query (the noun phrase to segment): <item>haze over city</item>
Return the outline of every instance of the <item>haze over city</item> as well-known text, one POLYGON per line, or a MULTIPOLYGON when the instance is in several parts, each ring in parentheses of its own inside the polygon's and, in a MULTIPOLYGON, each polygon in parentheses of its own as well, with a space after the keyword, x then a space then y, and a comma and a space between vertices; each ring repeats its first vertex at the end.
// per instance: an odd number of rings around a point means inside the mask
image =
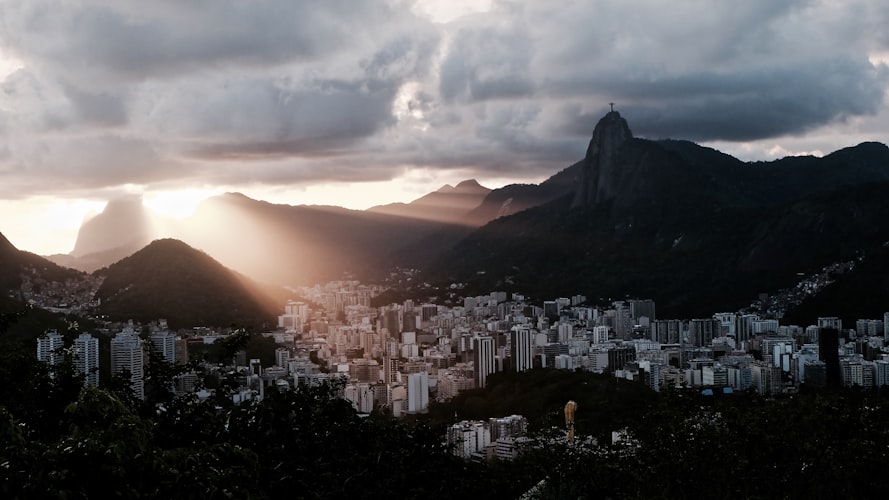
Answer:
POLYGON ((474 177, 490 189, 514 182, 538 182, 582 157, 594 125, 613 101, 639 137, 689 139, 750 161, 802 154, 820 155, 865 141, 884 141, 889 121, 886 94, 889 72, 888 6, 875 0, 840 2, 750 2, 712 5, 695 2, 456 2, 449 1, 329 2, 158 2, 136 5, 97 1, 40 0, 2 4, 0 38, 0 230, 20 248, 42 254, 69 252, 83 218, 122 194, 141 194, 147 205, 168 215, 183 217, 203 198, 232 190, 275 203, 336 205, 359 209, 395 201, 408 201, 440 187, 474 177))

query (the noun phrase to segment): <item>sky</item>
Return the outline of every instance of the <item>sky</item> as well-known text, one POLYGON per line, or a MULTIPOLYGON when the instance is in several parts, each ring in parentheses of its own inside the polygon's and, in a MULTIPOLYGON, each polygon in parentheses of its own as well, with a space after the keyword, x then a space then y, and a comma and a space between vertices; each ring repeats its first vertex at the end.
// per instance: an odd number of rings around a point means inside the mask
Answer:
POLYGON ((889 126, 889 3, 882 0, 725 0, 456 1, 452 0, 155 0, 149 3, 102 0, 0 0, 0 231, 19 248, 42 254, 70 252, 83 218, 102 209, 107 199, 140 193, 148 206, 181 218, 205 197, 234 190, 273 203, 338 205, 357 209, 397 201, 409 201, 445 185, 472 178, 491 188, 515 182, 539 182, 583 157, 593 129, 612 101, 638 137, 689 139, 750 161, 802 154, 820 155, 865 141, 887 142, 889 126))

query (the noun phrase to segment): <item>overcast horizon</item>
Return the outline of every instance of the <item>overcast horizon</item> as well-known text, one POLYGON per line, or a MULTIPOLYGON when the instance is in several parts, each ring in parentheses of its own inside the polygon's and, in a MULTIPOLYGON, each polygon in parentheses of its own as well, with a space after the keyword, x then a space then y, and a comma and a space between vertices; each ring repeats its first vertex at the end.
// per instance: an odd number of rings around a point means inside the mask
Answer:
POLYGON ((512 182, 539 182, 583 157, 594 126, 613 101, 637 137, 688 139, 750 161, 802 154, 821 155, 866 141, 884 142, 889 123, 889 3, 876 0, 705 2, 473 2, 391 0, 385 2, 261 0, 129 3, 102 1, 31 0, 0 3, 0 232, 19 248, 41 254, 69 252, 83 217, 121 194, 137 194, 168 215, 184 215, 201 198, 232 190, 274 203, 336 205, 357 208, 416 198, 439 187, 472 178, 493 189, 512 182))

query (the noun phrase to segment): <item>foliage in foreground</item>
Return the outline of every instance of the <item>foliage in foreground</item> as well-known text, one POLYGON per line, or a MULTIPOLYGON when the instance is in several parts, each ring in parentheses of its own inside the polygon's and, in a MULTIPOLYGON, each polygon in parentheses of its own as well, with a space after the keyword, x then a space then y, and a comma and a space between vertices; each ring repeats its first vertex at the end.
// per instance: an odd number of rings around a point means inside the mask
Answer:
POLYGON ((688 498, 702 496, 713 498, 874 498, 889 495, 889 477, 883 472, 889 456, 889 402, 880 394, 852 390, 804 394, 772 401, 755 394, 740 394, 716 399, 686 394, 661 395, 659 405, 648 410, 640 423, 626 428, 624 439, 612 445, 593 446, 580 440, 573 447, 564 443, 542 447, 515 466, 535 469, 547 477, 537 490, 537 498, 688 498))
POLYGON ((348 402, 338 397, 336 385, 303 387, 290 391, 269 391, 263 401, 222 408, 214 401, 201 402, 191 397, 176 398, 153 410, 135 403, 124 395, 91 387, 71 389, 71 382, 80 383, 76 375, 46 370, 39 366, 29 374, 41 382, 3 393, 0 402, 0 498, 95 498, 111 496, 129 498, 273 498, 281 495, 312 498, 366 497, 370 491, 413 498, 422 496, 444 498, 459 494, 474 494, 485 481, 482 468, 454 457, 443 443, 441 431, 421 424, 411 426, 380 416, 361 418, 348 402), (31 392, 50 390, 54 397, 41 397, 31 392), (68 390, 52 389, 56 384, 68 390))

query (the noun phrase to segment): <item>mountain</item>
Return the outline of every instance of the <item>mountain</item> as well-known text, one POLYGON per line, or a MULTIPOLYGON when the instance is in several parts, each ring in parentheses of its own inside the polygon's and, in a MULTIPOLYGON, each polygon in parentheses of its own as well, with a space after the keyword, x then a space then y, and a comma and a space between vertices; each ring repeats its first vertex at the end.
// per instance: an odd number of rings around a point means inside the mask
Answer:
POLYGON ((773 290, 795 283, 797 272, 811 272, 889 239, 889 203, 879 194, 889 188, 889 147, 869 142, 822 157, 787 158, 773 162, 744 163, 725 154, 684 141, 652 141, 633 137, 628 123, 615 111, 598 122, 584 161, 569 168, 577 180, 574 189, 549 202, 490 222, 464 239, 423 271, 421 281, 466 282, 471 291, 516 290, 540 298, 582 293, 596 301, 646 296, 657 300, 659 313, 689 317, 747 305, 759 292, 773 290))
POLYGON ((74 269, 85 272, 90 273, 114 263, 134 253, 144 247, 146 244, 135 243, 127 245, 114 247, 110 249, 92 252, 79 256, 75 256, 71 254, 55 254, 46 256, 45 258, 60 266, 74 269))
POLYGON ((231 193, 208 199, 199 205, 194 215, 182 222, 186 230, 182 236, 184 241, 212 255, 225 265, 260 281, 288 285, 317 283, 342 278, 345 272, 363 279, 381 280, 393 266, 420 268, 472 230, 459 224, 450 224, 368 211, 350 210, 338 207, 278 205, 251 199, 241 194, 231 193))
POLYGON ((172 328, 200 326, 227 326, 233 324, 253 327, 274 326, 280 303, 265 298, 248 282, 207 255, 178 240, 164 239, 155 241, 139 251, 99 272, 105 277, 96 294, 101 301, 99 313, 108 315, 111 319, 122 321, 133 319, 143 323, 165 317, 172 328))
POLYGON ((371 212, 410 218, 416 218, 429 221, 454 224, 464 222, 468 213, 480 205, 491 190, 482 186, 475 180, 466 180, 453 187, 447 184, 438 190, 428 194, 409 203, 396 203, 372 207, 367 210, 371 212))
POLYGON ((465 220, 468 225, 481 226, 497 218, 518 213, 526 209, 542 205, 575 191, 579 177, 582 161, 564 169, 540 184, 512 184, 491 191, 480 204, 466 216, 465 220))
POLYGON ((71 253, 50 255, 45 257, 58 265, 90 273, 114 263, 136 252, 156 238, 175 236, 180 232, 176 222, 152 213, 144 207, 141 196, 134 195, 115 199, 108 202, 102 212, 84 221, 79 230, 75 246, 71 253))
MULTIPOLYGON (((798 273, 811 273, 830 263, 846 260, 889 239, 889 215, 883 193, 889 184, 889 147, 870 141, 822 157, 789 157, 770 162, 744 162, 724 153, 683 140, 649 140, 633 136, 629 123, 617 112, 609 112, 596 125, 584 158, 538 185, 518 183, 489 191, 473 180, 447 186, 407 204, 383 205, 363 212, 336 207, 275 205, 232 193, 205 200, 194 215, 180 222, 173 235, 219 260, 224 265, 260 281, 281 284, 313 284, 349 275, 374 282, 386 278, 394 267, 422 269, 419 282, 468 283, 467 293, 506 289, 540 297, 582 293, 597 301, 635 296, 657 299, 660 313, 689 317, 747 305, 756 295, 793 285, 798 273)), ((97 257, 92 265, 120 258, 126 248, 120 245, 80 257, 97 257)), ((138 230, 140 213, 132 208, 128 212, 138 230)))
POLYGON ((150 216, 144 207, 140 196, 130 196, 109 201, 102 213, 84 222, 79 230, 75 246, 70 255, 80 257, 117 248, 140 248, 149 243, 155 237, 150 216))
POLYGON ((80 277, 83 273, 60 266, 42 257, 29 252, 19 250, 0 232, 0 291, 2 296, 16 295, 25 278, 36 283, 55 282, 62 282, 80 277))
POLYGON ((172 237, 208 253, 225 265, 259 281, 285 285, 312 284, 341 278, 345 274, 368 280, 381 280, 395 267, 420 268, 427 265, 478 227, 495 218, 547 202, 563 194, 575 185, 576 169, 567 169, 541 185, 512 185, 491 191, 472 179, 437 190, 407 204, 382 205, 363 211, 345 209, 340 207, 273 204, 251 199, 241 194, 231 193, 210 198, 201 203, 193 215, 181 221, 161 221, 147 213, 137 197, 111 201, 102 213, 86 222, 81 229, 75 251, 70 254, 48 256, 52 261, 64 266, 90 272, 106 267, 135 252, 156 236, 172 237))

